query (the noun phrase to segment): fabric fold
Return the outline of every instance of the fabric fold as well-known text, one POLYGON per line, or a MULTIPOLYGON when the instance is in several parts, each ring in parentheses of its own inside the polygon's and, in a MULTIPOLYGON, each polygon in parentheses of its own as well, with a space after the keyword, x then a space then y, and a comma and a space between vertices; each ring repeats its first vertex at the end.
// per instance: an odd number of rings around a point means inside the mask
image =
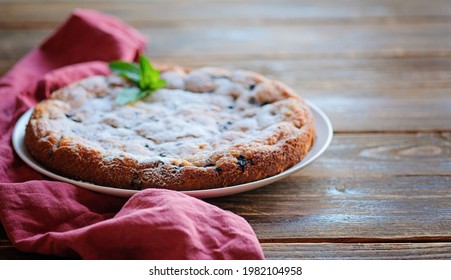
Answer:
POLYGON ((198 199, 171 190, 150 189, 137 193, 129 199, 114 197, 89 191, 61 182, 31 181, 26 183, 0 184, 0 216, 6 231, 17 248, 24 251, 75 258, 93 259, 263 259, 263 253, 252 229, 243 218, 198 199))
POLYGON ((45 42, 25 56, 0 79, 0 187, 0 219, 9 238, 15 247, 23 251, 73 258, 94 259, 260 259, 264 258, 260 244, 250 225, 241 217, 200 200, 175 191, 150 189, 138 193, 128 199, 93 192, 66 183, 51 181, 25 165, 13 151, 11 137, 15 122, 24 112, 41 100, 49 96, 51 92, 72 82, 88 76, 110 73, 106 62, 118 59, 131 61, 136 59, 143 51, 146 43, 145 37, 123 22, 110 16, 91 10, 76 10, 45 42))

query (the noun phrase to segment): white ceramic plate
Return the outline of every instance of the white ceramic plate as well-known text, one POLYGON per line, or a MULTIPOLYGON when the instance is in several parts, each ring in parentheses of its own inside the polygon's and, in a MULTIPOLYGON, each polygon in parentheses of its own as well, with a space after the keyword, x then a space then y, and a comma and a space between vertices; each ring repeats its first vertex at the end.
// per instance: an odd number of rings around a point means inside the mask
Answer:
MULTIPOLYGON (((181 191, 184 193, 199 198, 217 197, 235 194, 251 190, 273 183, 286 177, 308 165, 321 155, 327 148, 332 140, 333 132, 331 123, 327 116, 315 105, 310 102, 307 102, 313 114, 317 136, 316 142, 305 158, 300 162, 294 166, 279 174, 265 179, 249 183, 229 187, 190 191, 181 191)), ((25 129, 33 109, 30 109, 20 117, 15 126, 12 137, 13 147, 22 160, 31 167, 37 171, 47 176, 60 181, 66 182, 94 191, 110 195, 124 197, 129 197, 138 191, 112 188, 70 179, 56 174, 48 170, 33 159, 26 149, 24 141, 25 129)))

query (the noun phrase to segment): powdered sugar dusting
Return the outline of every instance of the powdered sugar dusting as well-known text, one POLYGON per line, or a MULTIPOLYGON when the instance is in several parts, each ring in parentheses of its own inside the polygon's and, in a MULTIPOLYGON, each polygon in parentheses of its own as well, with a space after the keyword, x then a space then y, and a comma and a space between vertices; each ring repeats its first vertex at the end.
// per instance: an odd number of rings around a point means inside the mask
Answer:
POLYGON ((299 103, 300 99, 272 87, 272 82, 252 73, 240 71, 233 72, 214 68, 205 68, 186 73, 179 68, 175 68, 162 71, 162 78, 167 80, 166 88, 158 90, 145 99, 123 106, 115 104, 115 97, 124 85, 131 86, 128 82, 117 76, 99 76, 86 79, 78 83, 53 93, 52 98, 62 100, 70 104, 71 108, 65 112, 65 117, 48 122, 58 122, 61 135, 82 139, 85 144, 100 150, 108 158, 126 155, 142 163, 160 161, 172 163, 182 160, 184 165, 204 166, 212 162, 214 154, 230 151, 230 147, 252 143, 263 146, 274 144, 264 140, 286 126, 295 127, 294 120, 299 113, 286 106, 280 106, 284 102, 299 103), (265 89, 272 100, 265 100, 265 89))

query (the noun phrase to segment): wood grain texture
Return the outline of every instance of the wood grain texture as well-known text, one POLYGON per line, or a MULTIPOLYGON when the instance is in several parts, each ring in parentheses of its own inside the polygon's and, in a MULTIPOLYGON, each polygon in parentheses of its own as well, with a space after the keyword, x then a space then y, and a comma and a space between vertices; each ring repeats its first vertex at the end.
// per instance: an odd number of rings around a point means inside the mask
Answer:
MULTIPOLYGON (((219 57, 208 59, 186 57, 180 60, 174 59, 155 59, 156 62, 178 64, 189 67, 200 67, 208 65, 215 65, 220 67, 245 69, 262 73, 270 78, 280 80, 291 86, 303 97, 313 102, 323 109, 330 118, 336 132, 411 131, 451 131, 451 96, 449 88, 451 87, 451 60, 440 57, 426 58, 422 57, 374 58, 331 58, 275 59, 268 58, 254 59, 223 59, 219 57)), ((0 73, 6 70, 8 66, 14 64, 14 60, 6 59, 3 64, 0 59, 0 73)))
POLYGON ((362 260, 366 259, 373 260, 400 260, 417 259, 421 260, 434 259, 451 259, 451 243, 366 243, 354 244, 332 243, 327 243, 279 244, 275 244, 262 244, 265 255, 267 259, 333 259, 362 260))
MULTIPOLYGON (((435 98, 430 98, 426 96, 418 98, 391 97, 387 98, 381 97, 377 98, 377 92, 374 97, 361 97, 357 98, 349 97, 335 97, 323 98, 313 97, 309 99, 322 108, 331 119, 336 132, 376 132, 380 131, 385 132, 410 132, 451 131, 451 97, 447 96, 443 98, 439 97, 435 98)), ((431 89, 427 93, 432 94, 431 89)), ((444 90, 442 93, 447 94, 444 90)))
MULTIPOLYGON (((263 242, 277 242, 277 240, 314 242, 359 242, 372 239, 424 240, 451 239, 449 235, 451 231, 451 175, 451 134, 362 134, 336 135, 334 141, 326 154, 310 166, 286 179, 254 191, 234 196, 206 200, 212 203, 246 218, 263 242)), ((0 239, 6 239, 4 232, 0 231, 0 239)))
POLYGON ((381 52, 400 52, 440 51, 449 52, 449 23, 415 23, 407 25, 393 24, 388 28, 375 24, 359 25, 338 25, 332 24, 316 26, 307 25, 274 25, 266 26, 258 25, 234 26, 214 25, 210 26, 144 28, 140 30, 148 36, 154 38, 154 43, 150 49, 154 56, 169 55, 179 57, 201 52, 204 56, 221 55, 244 55, 252 57, 254 55, 316 55, 342 53, 353 55, 360 53, 368 55, 381 52))
MULTIPOLYGON (((311 58, 305 57, 275 58, 262 56, 258 58, 242 57, 205 57, 196 55, 178 58, 168 57, 156 57, 152 60, 156 63, 176 64, 192 68, 211 66, 223 67, 230 69, 243 69, 258 72, 272 79, 280 80, 289 85, 303 96, 314 97, 331 97, 331 95, 355 98, 363 97, 404 98, 408 103, 410 97, 432 99, 436 98, 445 99, 450 97, 448 90, 451 85, 451 60, 446 57, 397 57, 387 58, 383 57, 365 58, 339 57, 311 58)), ((0 75, 16 62, 14 58, 8 57, 0 57, 0 75)), ((13 44, 3 49, 13 48, 13 44)), ((152 52, 148 52, 149 57, 153 57, 152 52)))
MULTIPOLYGON (((431 259, 451 259, 451 243, 435 242, 433 243, 358 243, 354 244, 344 243, 296 243, 292 244, 280 243, 264 243, 262 246, 266 259, 270 260, 291 259, 309 259, 324 260, 329 259, 352 260, 362 260, 366 259, 375 260, 401 260, 418 259, 422 260, 431 259)), ((0 260, 34 260, 61 259, 58 257, 20 252, 12 246, 0 246, 0 260)))
MULTIPOLYGON (((288 84, 302 96, 312 101, 323 109, 331 119, 336 132, 363 131, 451 131, 451 96, 449 88, 451 87, 451 60, 443 57, 407 57, 385 58, 301 58, 279 59, 264 58, 256 59, 224 59, 216 58, 206 59, 200 57, 194 60, 190 57, 177 62, 187 67, 201 67, 207 65, 215 65, 228 68, 240 68, 258 72, 271 78, 280 80, 288 84)), ((167 59, 157 60, 166 63, 174 63, 167 59)))
MULTIPOLYGON (((441 57, 412 57, 401 55, 389 58, 383 57, 301 57, 293 56, 285 58, 278 58, 261 56, 257 58, 247 57, 220 57, 202 57, 204 56, 174 58, 168 57, 158 57, 153 60, 159 63, 178 64, 188 67, 194 68, 213 65, 228 68, 237 68, 255 71, 273 79, 279 79, 295 88, 304 94, 315 91, 314 95, 325 94, 331 90, 339 90, 339 95, 348 95, 352 97, 367 96, 374 96, 374 90, 379 90, 379 96, 388 97, 404 97, 408 96, 419 97, 427 94, 420 90, 441 89, 448 89, 451 85, 451 59, 445 56, 441 57)), ((152 52, 148 52, 148 56, 153 56, 152 52)), ((443 93, 440 97, 447 97, 443 93)))
MULTIPOLYGON (((153 0, 113 1, 29 0, 0 0, 0 75, 45 38, 76 7, 96 9, 119 17, 152 39, 147 52, 154 62, 178 64, 189 67, 214 66, 248 69, 285 82, 303 96, 321 107, 332 120, 335 131, 334 140, 324 155, 304 169, 281 181, 247 193, 206 200, 211 203, 244 217, 254 229, 269 259, 451 259, 451 21, 449 0, 347 0, 341 1, 275 0, 153 0)), ((22 253, 14 249, 0 225, 0 259, 45 259, 56 257, 22 253)))
MULTIPOLYGON (((251 57, 256 55, 261 56, 287 56, 292 55, 315 56, 332 56, 343 55, 356 56, 360 55, 373 56, 377 54, 398 53, 415 53, 430 52, 442 54, 449 54, 449 23, 431 23, 393 24, 388 27, 383 27, 377 24, 353 25, 335 25, 334 23, 316 26, 306 24, 292 25, 275 25, 265 26, 257 24, 239 25, 212 24, 208 26, 168 26, 141 28, 142 33, 153 39, 150 51, 154 57, 165 56, 170 56, 175 58, 200 54, 206 57, 239 55, 251 57)), ((46 29, 30 30, 9 30, 0 31, 0 56, 18 58, 40 42, 51 31, 46 29)))
POLYGON ((336 135, 332 145, 324 155, 311 165, 288 178, 260 189, 239 195, 210 200, 208 201, 244 217, 250 222, 260 239, 282 239, 302 241, 336 239, 352 241, 364 238, 382 238, 389 239, 416 238, 420 239, 435 238, 451 241, 449 234, 451 230, 451 149, 450 134, 364 134, 336 135))
POLYGON ((421 133, 401 134, 379 133, 357 133, 353 134, 335 134, 331 145, 325 153, 312 164, 291 177, 322 177, 326 178, 349 177, 363 179, 372 177, 397 176, 442 175, 447 176, 451 175, 451 133, 421 133))
POLYGON ((275 242, 282 240, 286 242, 367 242, 372 239, 393 240, 408 240, 451 241, 451 180, 449 176, 404 176, 361 178, 350 177, 342 178, 312 178, 307 175, 303 177, 293 177, 248 193, 210 201, 214 204, 244 217, 251 225, 260 239, 266 242, 275 242))
MULTIPOLYGON (((334 141, 326 154, 311 165, 288 178, 257 190, 233 196, 206 200, 209 202, 244 217, 251 225, 259 238, 264 244, 277 242, 302 243, 320 242, 347 243, 401 241, 443 241, 451 242, 451 168, 450 156, 451 152, 451 134, 362 134, 336 135, 334 141)), ((0 232, 0 239, 6 239, 5 233, 0 232)), ((4 251, 14 254, 11 248, 4 251)), ((297 252, 292 252, 289 256, 294 256, 297 252)), ((270 250, 277 251, 280 246, 270 250)), ((7 241, 4 246, 8 247, 7 241)))
POLYGON ((106 1, 53 1, 51 11, 40 1, 1 1, 0 5, 3 15, 0 19, 0 26, 11 28, 39 28, 52 27, 65 18, 70 11, 79 8, 99 10, 119 17, 137 27, 156 25, 178 25, 201 24, 216 22, 230 22, 243 24, 250 23, 261 23, 266 25, 277 23, 320 23, 336 22, 344 24, 356 22, 364 23, 375 22, 389 24, 396 22, 429 21, 442 21, 447 22, 449 3, 445 0, 422 1, 418 0, 409 1, 409 5, 405 5, 404 1, 374 0, 362 2, 357 0, 338 1, 322 1, 318 2, 306 1, 250 1, 245 1, 106 1))

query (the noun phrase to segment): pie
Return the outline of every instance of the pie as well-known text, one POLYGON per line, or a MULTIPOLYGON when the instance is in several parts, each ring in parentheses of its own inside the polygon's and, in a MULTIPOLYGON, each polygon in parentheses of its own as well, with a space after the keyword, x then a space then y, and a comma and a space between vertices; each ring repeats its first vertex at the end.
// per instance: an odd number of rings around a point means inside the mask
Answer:
POLYGON ((124 105, 118 105, 115 101, 117 94, 125 87, 134 87, 130 81, 117 75, 95 76, 78 81, 52 93, 51 97, 41 102, 35 107, 26 129, 25 144, 32 157, 46 168, 60 175, 73 179, 109 187, 138 190, 149 188, 161 188, 177 190, 199 190, 231 186, 260 180, 280 173, 301 161, 312 147, 315 139, 314 121, 311 112, 303 99, 282 82, 270 80, 254 72, 209 67, 191 70, 176 66, 159 65, 161 76, 167 83, 165 87, 154 92, 144 99, 124 105))

